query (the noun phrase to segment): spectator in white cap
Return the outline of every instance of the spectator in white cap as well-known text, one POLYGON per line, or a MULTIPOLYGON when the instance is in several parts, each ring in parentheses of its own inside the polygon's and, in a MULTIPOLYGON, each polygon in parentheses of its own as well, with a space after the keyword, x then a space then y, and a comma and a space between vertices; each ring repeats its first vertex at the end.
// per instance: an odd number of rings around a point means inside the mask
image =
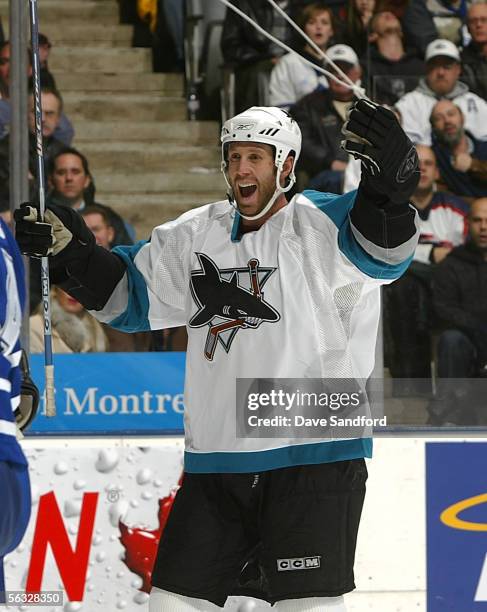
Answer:
POLYGON ((427 46, 425 57, 426 65, 426 75, 415 89, 404 96, 396 103, 396 107, 400 114, 403 128, 413 142, 422 144, 431 145, 431 129, 429 118, 434 105, 441 99, 448 99, 453 101, 462 111, 465 118, 465 128, 469 131, 478 139, 487 141, 487 102, 483 99, 469 90, 468 86, 458 80, 461 72, 461 64, 459 51, 451 41, 444 39, 437 39, 427 46))
MULTIPOLYGON (((344 171, 348 161, 348 154, 339 146, 343 138, 341 129, 354 98, 354 94, 350 87, 338 83, 329 78, 329 89, 310 93, 299 101, 290 111, 300 126, 302 134, 302 147, 298 168, 300 188, 308 188, 335 193, 341 193, 344 171)), ((351 47, 343 44, 331 46, 327 51, 328 57, 355 83, 359 86, 362 72, 357 55, 351 47)), ((331 72, 336 72, 328 67, 331 72)))

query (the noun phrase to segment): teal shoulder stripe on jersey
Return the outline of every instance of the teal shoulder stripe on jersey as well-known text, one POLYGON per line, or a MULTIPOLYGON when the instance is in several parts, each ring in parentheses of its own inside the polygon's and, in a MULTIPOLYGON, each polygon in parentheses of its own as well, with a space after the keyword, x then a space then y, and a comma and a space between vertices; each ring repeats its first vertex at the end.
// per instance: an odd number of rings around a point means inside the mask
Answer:
POLYGON ((354 237, 350 224, 349 213, 355 201, 356 191, 341 195, 326 193, 310 190, 306 190, 302 193, 307 198, 333 222, 338 229, 338 244, 341 252, 362 272, 368 276, 379 279, 397 279, 407 270, 413 258, 414 253, 404 261, 398 264, 390 264, 376 259, 366 252, 354 237))
POLYGON ((131 332, 146 331, 150 330, 150 324, 148 319, 149 305, 149 300, 146 283, 144 277, 134 264, 134 260, 136 256, 141 249, 148 241, 140 241, 132 246, 117 246, 112 251, 122 258, 127 267, 128 289, 128 303, 125 311, 110 322, 110 326, 125 332, 131 332))
POLYGON ((185 452, 184 466, 185 472, 198 473, 248 473, 265 471, 301 465, 317 464, 341 461, 372 456, 372 438, 359 438, 290 446, 274 449, 249 452, 224 452, 202 453, 185 452))

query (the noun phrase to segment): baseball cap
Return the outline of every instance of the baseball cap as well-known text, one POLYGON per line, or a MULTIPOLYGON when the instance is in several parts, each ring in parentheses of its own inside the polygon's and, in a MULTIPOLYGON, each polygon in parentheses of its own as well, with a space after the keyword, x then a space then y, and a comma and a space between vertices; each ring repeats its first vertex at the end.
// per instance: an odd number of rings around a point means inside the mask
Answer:
POLYGON ((460 62, 460 55, 458 49, 454 43, 449 40, 445 39, 436 39, 428 44, 425 55, 425 61, 427 62, 432 59, 439 56, 448 57, 455 60, 455 61, 460 62))
POLYGON ((326 55, 334 62, 343 62, 355 66, 359 64, 358 58, 354 50, 350 46, 343 44, 337 44, 332 46, 326 50, 326 55))

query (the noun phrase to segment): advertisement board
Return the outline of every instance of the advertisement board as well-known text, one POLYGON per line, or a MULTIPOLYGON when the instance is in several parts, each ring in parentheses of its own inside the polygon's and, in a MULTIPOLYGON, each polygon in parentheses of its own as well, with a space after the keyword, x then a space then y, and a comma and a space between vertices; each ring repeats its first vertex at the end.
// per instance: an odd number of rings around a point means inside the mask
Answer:
MULTIPOLYGON (((40 411, 25 435, 55 435, 78 434, 101 435, 121 433, 125 435, 136 434, 183 434, 183 400, 185 353, 175 352, 153 352, 149 353, 97 353, 56 355, 54 361, 57 417, 53 419, 44 416, 44 402, 41 400, 40 411)), ((44 388, 44 368, 43 355, 31 355, 31 373, 41 392, 44 388)))
MULTIPOLYGON (((181 477, 183 440, 168 440, 165 446, 140 447, 104 444, 76 447, 76 443, 66 442, 57 446, 25 450, 30 466, 33 501, 31 519, 25 536, 19 547, 5 558, 6 592, 14 591, 48 593, 61 591, 64 598, 62 606, 42 607, 53 612, 85 610, 90 612, 112 610, 144 611, 148 609, 149 581, 159 539, 181 477)), ((6 609, 19 610, 30 609, 18 605, 7 605, 6 609)))
POLYGON ((487 442, 435 442, 426 444, 427 526, 427 612, 487 612, 487 442))

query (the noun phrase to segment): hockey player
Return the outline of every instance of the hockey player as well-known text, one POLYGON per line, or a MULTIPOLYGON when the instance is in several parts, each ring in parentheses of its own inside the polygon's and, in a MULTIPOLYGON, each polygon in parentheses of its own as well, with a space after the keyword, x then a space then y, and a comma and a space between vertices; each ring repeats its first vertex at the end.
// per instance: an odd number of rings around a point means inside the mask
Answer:
POLYGON ((19 337, 22 320, 22 311, 25 301, 24 277, 23 262, 17 245, 4 221, 0 219, 0 418, 0 490, 2 497, 0 512, 0 604, 5 601, 4 590, 3 559, 5 555, 14 550, 21 541, 30 518, 30 487, 27 462, 16 436, 17 431, 15 414, 19 409, 21 398, 21 353, 19 337))
POLYGON ((222 169, 229 188, 229 199, 197 208, 153 230, 150 241, 108 252, 96 246, 82 219, 70 210, 52 206, 41 223, 33 206, 24 205, 16 215, 18 240, 24 253, 37 257, 48 253, 56 282, 64 283, 73 296, 105 322, 126 331, 187 325, 189 335, 185 391, 185 476, 160 544, 152 576, 151 612, 184 612, 219 609, 233 589, 242 569, 257 547, 266 585, 266 597, 280 611, 345 611, 343 594, 354 588, 353 562, 367 475, 364 458, 371 456, 371 438, 317 440, 236 437, 236 378, 368 378, 372 370, 378 320, 380 285, 398 277, 409 266, 418 238, 414 210, 408 203, 419 177, 415 149, 390 111, 361 99, 349 114, 345 149, 360 158, 364 166, 359 190, 342 196, 308 191, 287 201, 285 194, 295 182, 294 172, 301 145, 300 129, 287 113, 277 108, 254 107, 227 121, 222 128, 222 169))

